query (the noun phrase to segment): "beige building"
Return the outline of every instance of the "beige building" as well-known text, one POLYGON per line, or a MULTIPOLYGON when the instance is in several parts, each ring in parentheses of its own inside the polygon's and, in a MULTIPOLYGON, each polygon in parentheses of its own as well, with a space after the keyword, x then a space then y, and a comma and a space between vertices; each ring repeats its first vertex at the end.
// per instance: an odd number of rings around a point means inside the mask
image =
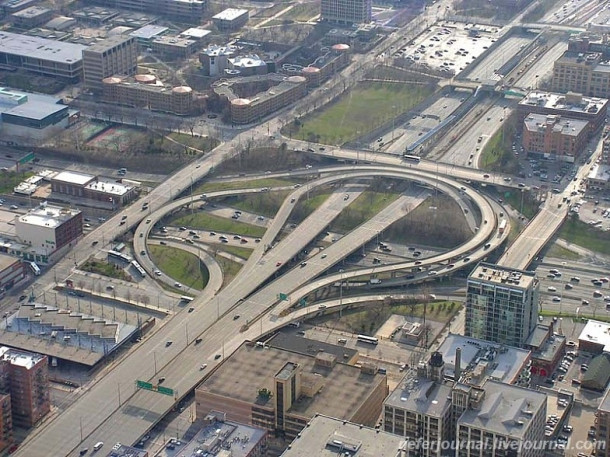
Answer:
POLYGON ((103 97, 106 101, 126 106, 135 107, 181 115, 194 114, 195 108, 193 91, 189 86, 167 87, 153 75, 143 74, 132 78, 128 77, 121 78, 116 76, 103 79, 103 97))
POLYGON ((577 92, 588 96, 608 98, 610 95, 610 62, 603 59, 603 55, 598 52, 589 52, 585 53, 572 51, 567 51, 554 63, 552 83, 552 90, 559 92, 577 92))
POLYGON ((259 121, 264 117, 302 98, 306 93, 306 78, 301 76, 286 76, 279 74, 274 73, 260 76, 239 77, 218 82, 213 85, 214 92, 229 105, 231 122, 235 124, 247 124, 259 121), (241 97, 236 94, 239 86, 250 88, 253 95, 249 97, 241 97), (262 90, 257 93, 253 92, 260 86, 262 90), (270 83, 275 83, 270 87, 270 83))
POLYGON ((227 419, 256 426, 278 433, 292 440, 316 413, 325 414, 370 426, 374 426, 381 412, 383 400, 388 392, 386 375, 378 374, 376 368, 367 366, 360 368, 339 362, 333 354, 319 353, 313 356, 247 342, 242 345, 227 359, 201 384, 195 389, 196 413, 198 418, 206 417, 210 412, 216 410, 225 412, 227 419))
POLYGON ((348 25, 362 23, 367 23, 371 22, 372 16, 372 0, 321 0, 321 20, 329 22, 348 25))
POLYGON ((119 36, 113 36, 91 46, 83 51, 83 62, 84 84, 87 89, 94 91, 101 92, 103 88, 103 80, 109 76, 135 75, 137 70, 137 61, 138 53, 137 42, 134 37, 118 35, 119 36))

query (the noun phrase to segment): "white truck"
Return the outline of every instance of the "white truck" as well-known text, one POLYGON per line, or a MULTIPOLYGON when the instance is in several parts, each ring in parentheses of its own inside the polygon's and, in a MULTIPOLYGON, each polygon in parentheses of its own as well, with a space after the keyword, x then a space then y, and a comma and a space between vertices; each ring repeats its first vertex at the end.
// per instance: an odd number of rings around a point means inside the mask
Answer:
POLYGON ((376 284, 381 284, 382 281, 380 279, 374 278, 372 279, 370 279, 369 284, 373 285, 376 284))

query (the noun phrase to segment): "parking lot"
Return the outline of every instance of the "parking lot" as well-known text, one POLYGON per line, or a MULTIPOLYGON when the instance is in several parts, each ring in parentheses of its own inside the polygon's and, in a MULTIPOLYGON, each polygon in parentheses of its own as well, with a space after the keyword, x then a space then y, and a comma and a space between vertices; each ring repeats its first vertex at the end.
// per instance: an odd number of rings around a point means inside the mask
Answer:
POLYGON ((494 28, 478 28, 471 24, 467 25, 450 22, 446 22, 430 28, 425 32, 411 45, 398 50, 394 54, 394 58, 404 58, 412 62, 427 65, 430 69, 443 70, 457 74, 463 70, 496 41, 498 29, 494 28))

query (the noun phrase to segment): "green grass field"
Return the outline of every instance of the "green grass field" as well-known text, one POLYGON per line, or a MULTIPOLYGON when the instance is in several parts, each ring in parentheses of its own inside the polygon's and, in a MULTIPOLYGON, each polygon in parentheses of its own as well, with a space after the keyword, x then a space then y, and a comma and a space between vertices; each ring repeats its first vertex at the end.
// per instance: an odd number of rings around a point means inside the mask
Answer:
POLYGON ((249 258, 252 253, 253 249, 239 246, 235 246, 220 244, 215 243, 214 246, 217 247, 218 251, 223 251, 241 258, 245 260, 249 258))
POLYGON ((568 260, 579 260, 583 257, 577 253, 557 244, 553 244, 548 251, 546 255, 550 257, 568 260))
POLYGON ((217 255, 216 260, 220 266, 223 272, 223 287, 226 287, 235 277, 239 272, 242 266, 241 264, 217 255))
POLYGON ((409 110, 434 92, 434 87, 427 85, 415 85, 388 83, 361 83, 347 94, 318 113, 292 124, 285 128, 285 135, 291 134, 293 138, 329 144, 343 144, 371 131, 400 114, 409 110))
POLYGON ((184 285, 201 291, 207 284, 209 280, 209 273, 204 264, 199 262, 197 256, 185 251, 166 246, 148 245, 151 258, 158 268, 168 276, 184 285))
POLYGON ((80 269, 85 271, 94 273, 113 278, 115 278, 127 281, 132 281, 132 277, 122 269, 117 267, 113 264, 103 261, 91 258, 81 265, 80 269))
POLYGON ((365 191, 346 208, 338 216, 331 224, 331 230, 342 233, 346 233, 352 230, 364 222, 370 219, 399 197, 397 193, 387 193, 371 191, 365 191))
POLYGON ((196 194, 215 191, 233 190, 240 189, 249 189, 263 187, 278 187, 293 186, 295 182, 282 179, 266 178, 267 179, 262 179, 247 181, 210 182, 204 184, 196 188, 193 192, 196 194))
POLYGON ((298 224, 304 220, 311 214, 329 198, 331 192, 324 192, 311 196, 308 200, 306 196, 302 198, 297 202, 295 207, 290 216, 290 222, 298 224))
POLYGON ((610 255, 610 232, 604 232, 594 228, 574 217, 569 216, 559 230, 558 236, 569 242, 590 250, 606 255, 610 255))
POLYGON ((195 229, 207 230, 256 237, 262 237, 266 231, 264 227, 260 227, 240 222, 230 219, 224 218, 201 212, 189 214, 184 214, 171 221, 173 225, 184 226, 195 229))
POLYGON ((286 190, 287 191, 268 192, 252 194, 247 194, 239 197, 238 201, 228 201, 227 205, 240 210, 264 216, 269 218, 274 217, 288 195, 292 191, 286 190))

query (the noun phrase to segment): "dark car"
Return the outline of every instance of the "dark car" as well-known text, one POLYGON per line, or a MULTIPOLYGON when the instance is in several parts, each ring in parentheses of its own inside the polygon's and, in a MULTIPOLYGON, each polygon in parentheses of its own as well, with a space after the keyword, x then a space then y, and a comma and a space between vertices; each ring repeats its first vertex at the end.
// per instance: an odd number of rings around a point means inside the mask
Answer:
POLYGON ((221 357, 221 355, 220 354, 216 354, 214 358, 216 360, 220 359, 221 357))
POLYGON ((26 299, 27 297, 27 295, 21 295, 18 300, 21 302, 22 301, 26 299))

